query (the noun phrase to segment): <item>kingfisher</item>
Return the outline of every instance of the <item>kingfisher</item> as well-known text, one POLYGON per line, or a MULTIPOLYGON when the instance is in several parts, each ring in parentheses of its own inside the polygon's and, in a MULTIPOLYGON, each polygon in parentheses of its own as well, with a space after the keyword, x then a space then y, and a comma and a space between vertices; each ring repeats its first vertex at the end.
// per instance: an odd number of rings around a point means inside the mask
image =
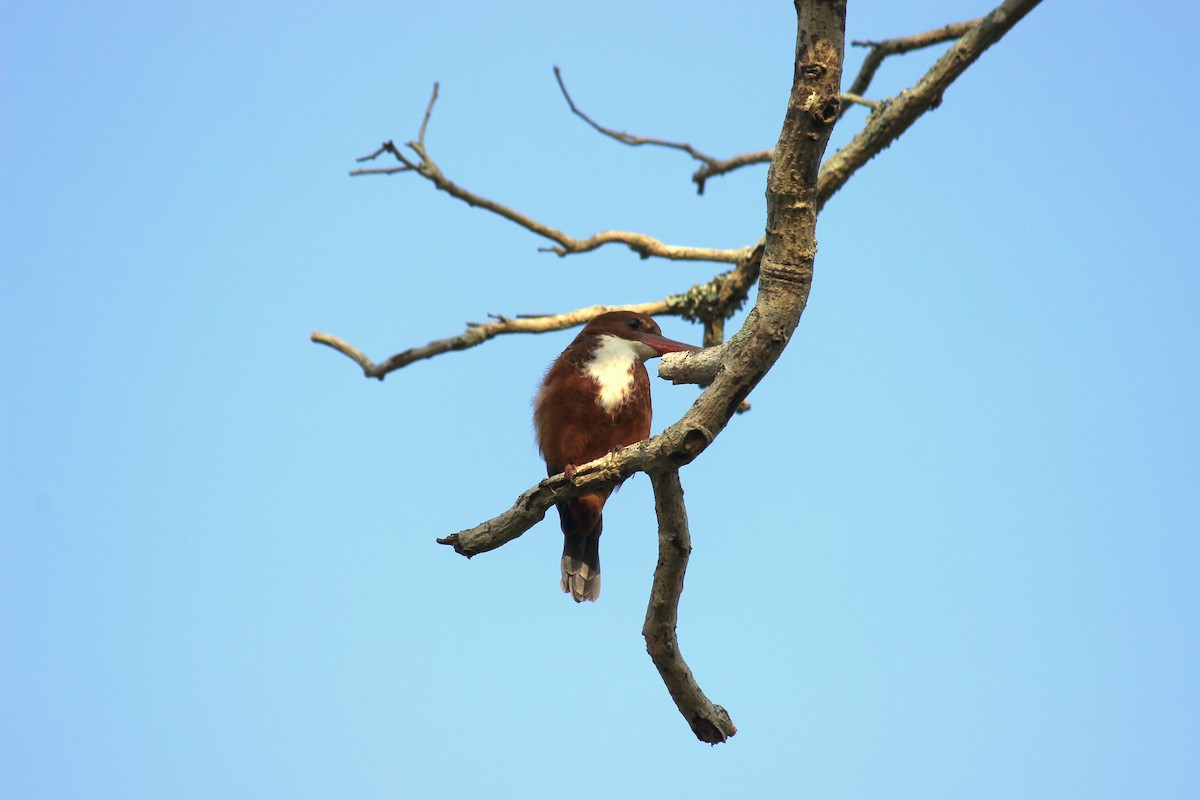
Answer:
MULTIPOLYGON (((699 350, 695 346, 664 337, 658 324, 649 316, 631 311, 614 311, 598 315, 590 321, 549 367, 534 400, 534 424, 539 450, 546 462, 548 475, 563 473, 572 478, 577 466, 649 437, 652 411, 649 378, 643 362, 666 353, 699 350)), ((593 492, 556 504, 564 537, 560 587, 577 602, 597 600, 600 590, 599 538, 602 531, 602 510, 612 488, 593 492)))

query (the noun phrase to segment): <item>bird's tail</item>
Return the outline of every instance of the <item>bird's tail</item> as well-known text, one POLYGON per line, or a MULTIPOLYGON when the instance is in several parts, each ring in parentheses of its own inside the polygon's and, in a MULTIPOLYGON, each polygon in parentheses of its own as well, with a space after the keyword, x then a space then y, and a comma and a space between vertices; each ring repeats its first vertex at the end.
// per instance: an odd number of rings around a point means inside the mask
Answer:
POLYGON ((576 602, 594 601, 599 597, 601 585, 599 554, 599 540, 602 530, 603 523, 601 511, 608 494, 590 493, 558 505, 561 526, 564 534, 564 546, 561 564, 562 573, 560 586, 564 593, 569 593, 576 602))

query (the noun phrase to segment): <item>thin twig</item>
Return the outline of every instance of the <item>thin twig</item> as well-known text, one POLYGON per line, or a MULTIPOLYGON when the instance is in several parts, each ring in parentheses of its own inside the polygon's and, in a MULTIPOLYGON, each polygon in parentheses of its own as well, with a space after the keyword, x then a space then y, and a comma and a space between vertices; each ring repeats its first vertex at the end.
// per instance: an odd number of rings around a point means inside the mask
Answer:
POLYGON ((567 89, 558 66, 554 66, 553 71, 559 87, 571 111, 598 132, 629 146, 637 146, 648 145, 680 150, 686 153, 695 159, 708 164, 716 163, 717 159, 699 151, 690 144, 649 137, 638 136, 606 127, 599 124, 577 107, 567 89))
POLYGON ((439 83, 435 81, 433 85, 433 89, 419 129, 418 143, 424 146, 427 127, 432 113, 433 108, 438 96, 439 83))
POLYGON ((883 103, 866 99, 856 94, 842 92, 841 97, 843 103, 842 110, 844 111, 848 104, 859 104, 867 107, 873 110, 876 110, 883 106, 883 103))
POLYGON ((686 153, 703 165, 693 174, 692 179, 697 186, 698 194, 703 194, 706 180, 751 164, 769 163, 772 150, 767 150, 741 154, 728 159, 719 159, 702 152, 690 144, 650 137, 639 136, 609 128, 598 123, 576 105, 566 87, 559 66, 553 68, 557 83, 571 111, 582 119, 591 127, 600 133, 624 144, 631 146, 649 145, 678 150, 686 153))
POLYGON ((693 174, 692 179, 697 186, 698 194, 703 195, 706 181, 710 178, 720 176, 746 166, 757 164, 769 164, 774 151, 769 149, 740 154, 724 160, 719 160, 701 167, 693 174))
MULTIPOLYGON (((940 28, 908 36, 878 41, 853 41, 851 45, 870 48, 855 79, 846 93, 859 96, 864 95, 878 69, 886 57, 901 54, 958 38, 981 22, 982 18, 950 24, 940 28)), ((845 107, 841 113, 845 113, 845 107)))

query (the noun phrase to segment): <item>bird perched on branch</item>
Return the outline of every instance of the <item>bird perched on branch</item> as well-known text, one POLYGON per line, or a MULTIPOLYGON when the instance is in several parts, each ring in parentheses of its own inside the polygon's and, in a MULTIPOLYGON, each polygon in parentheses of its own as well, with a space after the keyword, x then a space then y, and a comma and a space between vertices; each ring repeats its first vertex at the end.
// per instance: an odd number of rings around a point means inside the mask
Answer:
MULTIPOLYGON (((615 311, 599 315, 590 321, 551 365, 534 400, 534 421, 539 449, 546 462, 549 476, 565 472, 570 479, 577 466, 649 437, 652 411, 649 378, 643 362, 666 353, 701 349, 663 336, 657 323, 647 315, 629 311, 615 311)), ((599 538, 602 531, 602 509, 612 489, 586 493, 557 505, 564 540, 561 586, 576 602, 597 600, 600 592, 599 538)))

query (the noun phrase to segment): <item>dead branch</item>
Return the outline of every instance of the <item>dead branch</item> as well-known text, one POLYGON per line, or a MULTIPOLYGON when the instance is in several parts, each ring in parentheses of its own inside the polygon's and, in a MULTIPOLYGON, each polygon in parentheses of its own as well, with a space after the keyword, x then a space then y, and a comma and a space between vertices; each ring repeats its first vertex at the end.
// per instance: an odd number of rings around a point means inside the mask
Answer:
MULTIPOLYGON (((554 501, 554 492, 566 489, 566 481, 574 492, 614 485, 635 472, 671 473, 695 459, 722 431, 748 395, 781 354, 797 324, 808 294, 815 251, 816 195, 820 161, 837 113, 845 15, 844 3, 802 2, 798 4, 798 42, 794 85, 777 151, 788 167, 770 170, 768 182, 768 218, 758 298, 743 327, 725 347, 726 356, 720 369, 683 418, 658 435, 579 468, 569 483, 564 476, 556 476, 525 494, 517 504, 536 508, 532 515, 517 507, 472 529, 438 541, 467 556, 490 549, 522 534, 554 501)), ((700 726, 697 735, 717 737, 708 727, 700 726)), ((678 596, 664 595, 664 602, 677 607, 678 596)), ((669 586, 672 579, 668 574, 660 585, 669 586)), ((732 735, 732 723, 724 736, 732 735)))
MULTIPOLYGON (((944 91, 993 44, 998 40, 1038 4, 1041 0, 1007 0, 968 28, 946 51, 914 86, 886 103, 884 107, 871 115, 863 129, 846 145, 828 159, 822 170, 819 195, 821 205, 842 187, 855 171, 896 140, 921 116, 940 104, 944 91)), ((924 35, 949 35, 967 23, 959 23, 924 35)), ((911 41, 920 37, 907 37, 911 41)))
POLYGON ((843 114, 850 104, 857 104, 862 105, 872 110, 877 110, 883 106, 883 102, 869 100, 858 95, 846 92, 842 92, 841 99, 843 102, 842 109, 839 113, 839 117, 843 114))
POLYGON ((405 143, 417 156, 416 160, 409 158, 390 139, 371 153, 356 160, 360 163, 373 161, 385 153, 391 155, 400 165, 396 167, 378 168, 363 168, 351 171, 350 176, 371 175, 390 175, 405 172, 415 172, 433 183, 435 187, 472 206, 482 208, 506 219, 542 237, 555 242, 554 246, 538 249, 544 252, 552 252, 560 256, 591 251, 608 244, 624 244, 643 258, 659 257, 674 260, 706 261, 722 263, 735 263, 744 256, 744 249, 722 249, 669 245, 642 233, 619 231, 604 231, 583 239, 577 239, 498 202, 474 193, 450 181, 429 155, 423 138, 439 90, 436 82, 423 119, 418 140, 405 143))
MULTIPOLYGON (((734 269, 691 287, 687 292, 668 296, 665 300, 634 304, 605 306, 597 305, 557 314, 539 315, 520 314, 515 317, 492 315, 493 321, 485 323, 469 323, 464 333, 399 352, 380 363, 374 362, 357 348, 335 335, 313 331, 309 340, 327 346, 347 356, 361 368, 365 377, 381 380, 388 374, 416 362, 449 352, 468 349, 503 334, 518 333, 540 333, 560 330, 584 324, 596 315, 613 310, 632 310, 652 316, 677 315, 689 320, 699 321, 705 324, 704 347, 711 347, 722 342, 724 321, 741 308, 758 277, 762 253, 761 244, 748 249, 745 256, 734 269)), ((681 379, 675 382, 698 382, 681 379)))
MULTIPOLYGON (((783 128, 768 173, 766 234, 756 247, 722 253, 736 253, 736 268, 667 301, 665 311, 704 321, 706 344, 723 340, 723 323, 757 280, 760 291, 743 327, 728 342, 698 353, 666 355, 659 373, 678 382, 696 382, 707 386, 683 417, 660 434, 579 467, 572 476, 550 476, 522 494, 511 509, 475 527, 437 540, 467 557, 504 545, 541 520, 551 505, 581 493, 613 486, 637 472, 647 472, 654 483, 660 534, 660 557, 644 630, 648 648, 677 704, 699 739, 720 742, 737 732, 725 711, 704 698, 679 653, 674 633, 686 559, 690 544, 678 470, 699 456, 723 429, 786 347, 807 303, 816 251, 815 226, 818 211, 860 166, 893 141, 926 111, 937 106, 946 87, 1040 0, 1007 0, 960 37, 912 89, 875 109, 856 138, 822 166, 820 161, 843 102, 839 89, 844 39, 845 3, 834 0, 796 0, 798 28, 794 81, 783 128)), ((409 160, 388 142, 366 160, 390 151, 402 164, 392 171, 417 171, 442 189, 474 205, 481 205, 557 242, 560 233, 450 184, 426 155, 423 138, 434 100, 430 100, 417 142, 408 144, 420 160, 409 160)), ((354 359, 370 377, 383 377, 391 361, 375 366, 357 349, 323 333, 312 337, 354 359)), ((517 333, 513 326, 527 320, 502 318, 469 328, 460 338, 431 343, 427 348, 458 349, 474 328, 517 333)), ((567 316, 594 310, 529 319, 551 321, 546 331, 568 326, 567 316)), ((397 367, 428 355, 405 356, 420 349, 396 355, 397 367)))
MULTIPOLYGON (((880 66, 888 56, 902 54, 958 38, 981 22, 982 18, 950 24, 937 29, 913 35, 880 41, 853 41, 851 45, 870 48, 855 79, 846 93, 857 96, 864 95, 880 66)), ((844 107, 841 113, 846 113, 844 107)))
POLYGON ((716 159, 697 150, 690 144, 649 137, 638 136, 606 127, 599 124, 577 107, 567 89, 563 80, 560 68, 554 65, 553 71, 559 87, 571 111, 583 120, 596 131, 629 146, 637 146, 648 145, 680 150, 685 152, 693 158, 707 164, 716 163, 716 159))
POLYGON ((709 178, 720 176, 749 165, 770 163, 774 151, 768 149, 736 155, 728 159, 718 160, 699 168, 692 176, 692 180, 697 186, 697 193, 703 195, 706 182, 709 178))
MULTIPOLYGON (((843 102, 839 112, 839 119, 853 103, 863 105, 874 111, 885 108, 889 102, 870 100, 863 96, 880 66, 887 57, 902 54, 959 38, 982 22, 984 17, 973 20, 954 23, 932 30, 908 36, 878 41, 853 41, 854 45, 870 48, 851 87, 840 96, 843 102)), ((755 164, 769 163, 774 153, 770 149, 740 154, 727 159, 719 159, 700 151, 689 143, 639 136, 600 125, 576 105, 565 86, 560 69, 556 66, 554 71, 559 87, 571 110, 591 127, 604 135, 630 146, 652 145, 682 151, 703 164, 691 177, 699 194, 703 194, 706 180, 755 164)), ((865 127, 861 135, 868 132, 865 127)))
MULTIPOLYGON (((960 38, 913 87, 895 100, 877 104, 857 98, 856 93, 841 93, 840 98, 871 105, 875 112, 854 139, 822 165, 818 188, 818 211, 861 167, 903 134, 920 116, 939 105, 943 91, 987 48, 1041 0, 1009 0, 985 17, 910 36, 863 44, 885 56, 907 52, 953 38, 960 38)), ((763 240, 753 247, 718 252, 722 258, 733 253, 738 268, 660 302, 602 308, 629 308, 651 314, 676 314, 705 323, 704 345, 709 348, 724 340, 724 321, 739 308, 757 278, 763 240)), ((403 351, 378 364, 350 344, 330 334, 314 332, 309 339, 339 351, 357 363, 367 377, 381 379, 387 374, 417 361, 451 351, 467 349, 505 333, 554 331, 586 322, 589 309, 531 320, 500 318, 491 323, 473 324, 462 334, 403 351)), ((399 167, 375 170, 359 170, 352 174, 392 174, 396 172, 429 170, 434 177, 442 175, 425 151, 424 136, 439 91, 436 82, 423 116, 417 141, 408 144, 423 160, 411 161, 390 141, 358 161, 368 161, 388 152, 402 163, 399 167)), ((438 186, 471 204, 490 209, 547 238, 568 237, 491 200, 474 195, 441 178, 453 191, 438 184, 437 178, 426 176, 438 186)), ((657 254, 671 259, 672 248, 645 237, 646 252, 634 245, 644 235, 609 231, 576 243, 580 252, 620 240, 647 258, 655 245, 667 249, 657 254)), ((670 373, 683 365, 664 365, 660 374, 676 382, 706 384, 717 367, 714 354, 688 364, 686 372, 670 373)), ((699 153, 688 145, 638 137, 601 127, 576 107, 562 80, 560 70, 554 71, 570 109, 599 131, 620 141, 633 140, 699 153)), ((730 170, 772 155, 773 149, 739 156, 722 163, 703 154, 694 155, 707 163, 697 174, 700 184, 717 171, 700 175, 701 170, 730 170)), ((861 69, 854 88, 868 85, 878 65, 864 75, 861 69)))
POLYGON ((519 315, 514 318, 496 314, 491 322, 483 323, 469 322, 465 331, 457 336, 433 341, 425 345, 407 349, 378 364, 372 361, 359 350, 336 336, 314 331, 310 336, 311 341, 328 346, 349 357, 361 367, 366 377, 381 380, 389 373, 420 360, 427 359, 447 352, 468 349, 503 334, 518 333, 541 333, 560 330, 583 324, 598 314, 614 310, 631 310, 650 315, 672 314, 670 299, 638 304, 607 306, 598 305, 552 315, 519 315))
POLYGON ((658 369, 658 377, 671 381, 675 385, 691 384, 705 386, 710 385, 717 373, 722 367, 728 344, 718 344, 690 354, 685 358, 663 360, 658 369))
MULTIPOLYGON (((686 415, 679 422, 669 427, 660 434, 577 467, 569 479, 562 473, 546 478, 520 495, 512 507, 501 514, 476 526, 436 540, 440 544, 451 546, 458 553, 468 557, 495 549, 520 536, 543 518, 547 510, 556 503, 589 491, 599 491, 616 485, 638 472, 647 472, 654 468, 676 468, 690 462, 711 443, 716 434, 686 415)), ((664 359, 688 358, 690 353, 667 354, 664 359)))
POLYGON ((703 165, 693 175, 692 179, 697 185, 698 194, 703 194, 706 180, 711 177, 718 176, 750 164, 769 163, 772 151, 766 150, 738 155, 728 159, 720 159, 701 152, 690 144, 651 137, 644 137, 613 129, 599 124, 577 106, 568 91, 563 80, 560 68, 556 65, 553 70, 558 85, 571 111, 599 133, 629 146, 638 146, 649 145, 678 150, 686 153, 703 165))
POLYGON ((650 473, 654 494, 658 524, 659 552, 643 630, 647 650, 678 709, 698 739, 711 744, 720 744, 736 734, 737 730, 725 709, 712 703, 700 688, 680 651, 677 635, 678 608, 691 549, 691 541, 682 487, 677 469, 650 473))

